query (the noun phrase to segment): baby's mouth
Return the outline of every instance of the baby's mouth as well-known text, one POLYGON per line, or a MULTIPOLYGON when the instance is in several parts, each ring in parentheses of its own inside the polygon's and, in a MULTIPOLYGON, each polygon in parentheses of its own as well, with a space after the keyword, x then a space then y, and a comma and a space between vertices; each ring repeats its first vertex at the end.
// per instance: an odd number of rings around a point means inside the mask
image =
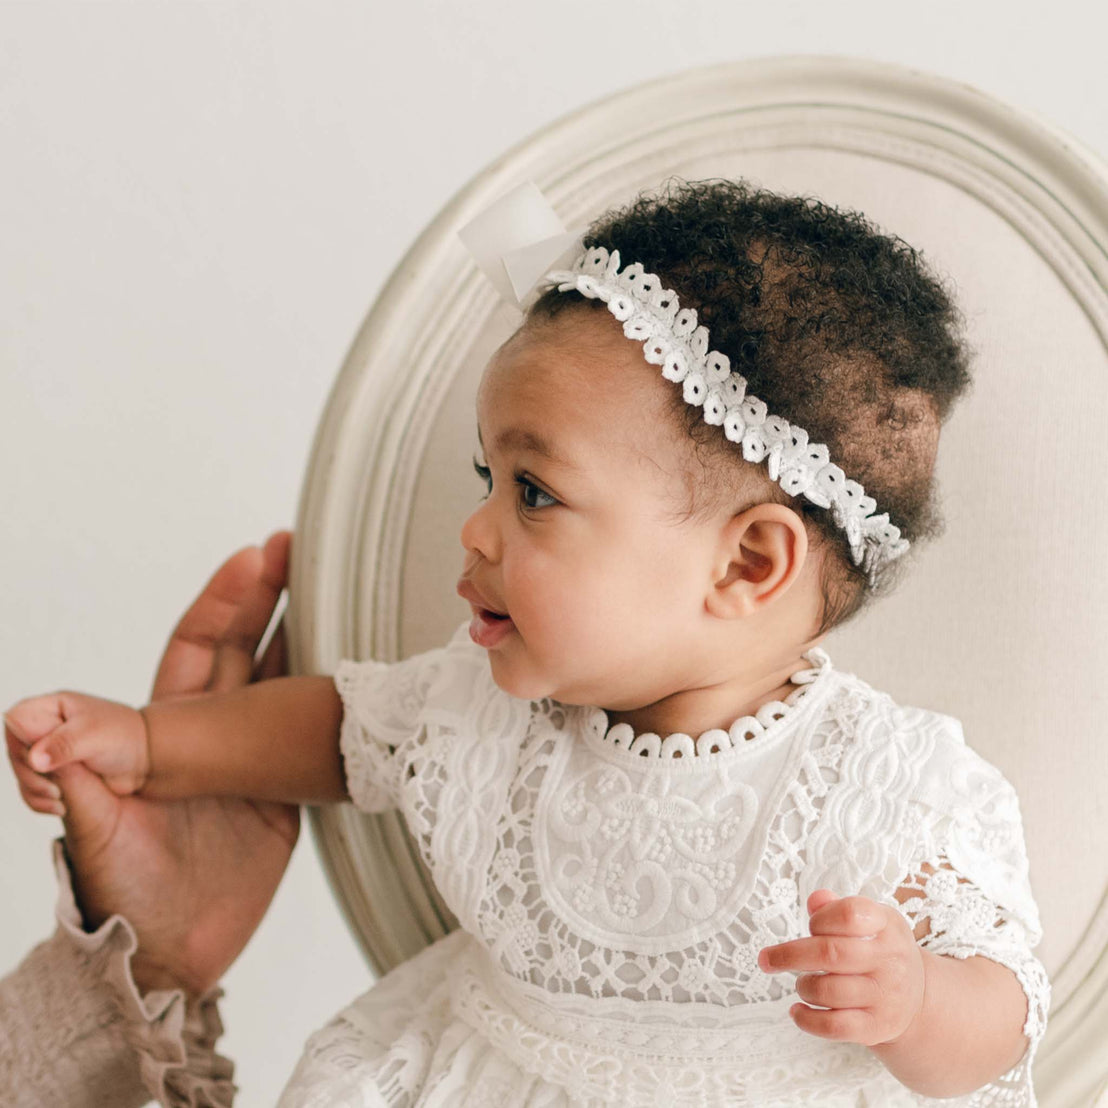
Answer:
POLYGON ((494 647, 506 637, 515 627, 509 615, 495 612, 490 609, 474 606, 469 631, 471 639, 478 645, 487 648, 494 647))

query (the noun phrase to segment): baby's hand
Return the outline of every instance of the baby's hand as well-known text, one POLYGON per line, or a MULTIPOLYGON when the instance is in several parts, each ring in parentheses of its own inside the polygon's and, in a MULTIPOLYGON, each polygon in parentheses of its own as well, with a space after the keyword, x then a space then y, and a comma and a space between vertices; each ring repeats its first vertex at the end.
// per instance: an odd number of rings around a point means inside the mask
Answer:
POLYGON ((889 1043, 904 1035, 922 1009, 924 994, 924 958, 911 930, 899 911, 862 896, 837 898, 827 890, 817 890, 808 899, 811 937, 767 947, 759 954, 759 964, 766 973, 797 972, 796 990, 805 1004, 794 1004, 789 1012, 800 1029, 817 1037, 874 1046, 889 1043))
POLYGON ((114 793, 125 796, 141 789, 149 774, 149 756, 146 726, 142 714, 126 705, 70 692, 61 692, 22 700, 6 712, 4 719, 9 757, 24 800, 33 810, 64 816, 58 786, 46 775, 71 762, 82 762, 101 777, 114 793))

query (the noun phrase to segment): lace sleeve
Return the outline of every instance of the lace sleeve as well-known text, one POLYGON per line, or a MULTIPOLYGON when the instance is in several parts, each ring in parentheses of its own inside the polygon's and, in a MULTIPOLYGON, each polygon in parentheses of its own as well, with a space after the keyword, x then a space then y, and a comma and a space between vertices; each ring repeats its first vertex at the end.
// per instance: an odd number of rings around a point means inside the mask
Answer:
POLYGON ((76 1106, 110 1104, 119 1108, 136 1108, 154 1098, 169 1108, 230 1108, 234 1095, 231 1063, 216 1053, 213 1046, 222 1031, 215 1005, 220 993, 214 991, 193 1002, 179 990, 141 993, 131 974, 131 959, 138 942, 128 921, 115 915, 92 933, 83 930, 60 839, 54 845, 54 861, 59 887, 55 936, 32 951, 0 989, 0 1088, 16 1099, 3 1102, 17 1108, 50 1104, 76 1106))
POLYGON ((926 848, 899 890, 899 908, 921 938, 919 944, 934 953, 961 959, 981 955, 1011 969, 1027 997, 1027 1012, 1023 1030, 1029 1044, 1017 1066, 964 1101, 975 1108, 1029 1108, 1035 1104, 1031 1073, 1033 1057, 1045 1030, 1051 989, 1044 968, 1031 952, 1042 936, 1038 912, 1031 893, 1019 805, 1015 791, 1001 773, 960 742, 960 727, 954 744, 936 760, 919 785, 919 799, 923 801, 926 848))
POLYGON ((340 744, 349 793, 355 804, 366 812, 382 812, 399 806, 405 768, 422 732, 421 714, 430 689, 441 667, 444 651, 436 650, 395 663, 342 661, 333 677, 344 708, 340 744))
POLYGON ((531 714, 531 702, 512 697, 500 690, 492 678, 486 650, 472 643, 464 624, 444 648, 392 665, 373 662, 341 664, 334 678, 344 704, 341 743, 349 792, 356 805, 369 813, 398 808, 447 905, 464 926, 477 927, 473 915, 481 895, 518 754, 531 714))

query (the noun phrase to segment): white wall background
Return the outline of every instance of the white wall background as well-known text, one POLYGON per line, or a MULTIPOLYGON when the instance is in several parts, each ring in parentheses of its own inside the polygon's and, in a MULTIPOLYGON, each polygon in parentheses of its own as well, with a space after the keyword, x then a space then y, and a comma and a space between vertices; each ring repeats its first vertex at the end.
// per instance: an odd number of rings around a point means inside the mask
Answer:
MULTIPOLYGON (((1108 155, 1108 90, 1103 68, 1108 8, 1078 1, 940 0, 908 5, 888 1, 598 0, 435 2, 57 2, 0 3, 0 693, 0 704, 63 685, 136 702, 144 699, 165 635, 188 600, 224 554, 291 522, 313 429, 334 374, 368 304, 418 232, 453 193, 507 146, 559 116, 618 89, 689 67, 767 54, 838 53, 907 64, 962 80, 1064 126, 1093 149, 1108 155)), ((236 1058, 242 1108, 273 1104, 307 1034, 370 981, 304 838, 268 918, 227 980, 225 1049, 236 1058)), ((22 809, 10 775, 0 767, 0 973, 51 929, 52 892, 47 845, 58 823, 22 809)))

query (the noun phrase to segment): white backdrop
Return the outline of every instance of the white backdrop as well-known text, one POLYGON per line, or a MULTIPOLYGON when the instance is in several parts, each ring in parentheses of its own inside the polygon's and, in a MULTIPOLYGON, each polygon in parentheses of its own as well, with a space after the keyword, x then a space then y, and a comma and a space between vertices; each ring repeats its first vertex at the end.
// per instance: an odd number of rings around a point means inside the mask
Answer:
MULTIPOLYGON (((770 53, 839 53, 906 64, 959 79, 1061 125, 1099 153, 1108 154, 1103 44, 1108 38, 1108 10, 1077 2, 935 0, 926 6, 868 2, 677 0, 440 3, 414 0, 405 3, 57 2, 0 3, 0 663, 0 707, 30 693, 67 685, 134 702, 143 701, 164 636, 188 600, 225 553, 291 522, 312 432, 334 374, 366 308, 414 237, 456 189, 513 142, 570 110, 629 85, 689 67, 770 53)), ((224 1049, 236 1058, 241 1108, 273 1104, 307 1034, 370 980, 331 898, 306 834, 267 920, 226 981, 224 1049)), ((23 810, 8 772, 0 773, 0 973, 49 932, 53 895, 46 847, 58 823, 23 810)))

